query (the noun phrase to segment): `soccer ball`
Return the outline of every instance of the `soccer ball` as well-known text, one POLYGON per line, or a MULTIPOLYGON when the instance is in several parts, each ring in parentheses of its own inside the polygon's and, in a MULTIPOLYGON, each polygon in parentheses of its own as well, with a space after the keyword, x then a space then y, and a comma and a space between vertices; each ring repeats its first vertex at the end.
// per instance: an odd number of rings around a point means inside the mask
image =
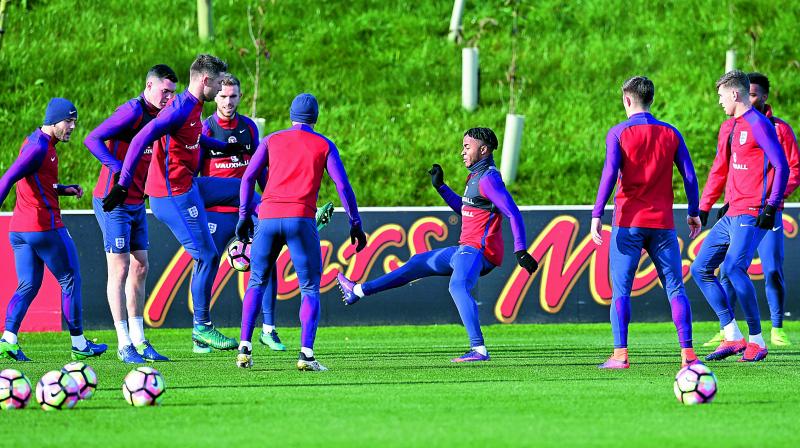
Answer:
POLYGON ((126 401, 133 406, 138 407, 159 405, 166 388, 164 378, 157 370, 147 366, 142 367, 138 367, 128 373, 125 378, 122 387, 122 391, 126 401))
POLYGON ((692 405, 706 403, 710 403, 714 398, 717 391, 717 384, 716 377, 712 371, 705 365, 701 363, 696 363, 683 368, 677 373, 674 385, 674 391, 676 396, 679 401, 687 405, 692 405))
POLYGON ((79 398, 86 401, 92 397, 97 387, 97 376, 94 370, 88 365, 76 361, 65 365, 61 370, 62 372, 71 376, 78 386, 79 390, 79 398))
POLYGON ((30 382, 26 376, 20 371, 13 369, 0 370, 0 409, 5 410, 20 409, 25 407, 29 401, 32 394, 32 387, 30 382))
POLYGON ((70 375, 56 370, 47 372, 36 385, 36 398, 42 409, 46 411, 69 409, 73 408, 79 399, 79 389, 78 385, 70 375))
POLYGON ((243 242, 235 239, 227 246, 228 261, 232 268, 241 272, 246 272, 250 270, 250 254, 251 242, 243 242))

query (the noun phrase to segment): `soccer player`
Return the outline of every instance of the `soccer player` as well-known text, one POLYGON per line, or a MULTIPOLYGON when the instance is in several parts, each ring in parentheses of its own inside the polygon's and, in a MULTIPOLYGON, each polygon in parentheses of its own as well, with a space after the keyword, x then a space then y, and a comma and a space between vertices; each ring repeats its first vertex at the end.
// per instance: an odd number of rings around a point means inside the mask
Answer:
POLYGON ((747 74, 735 69, 723 75, 716 84, 720 103, 726 115, 734 118, 724 122, 720 127, 716 157, 703 192, 702 209, 706 214, 719 195, 720 179, 726 179, 725 196, 729 207, 725 216, 717 221, 707 236, 691 268, 694 279, 718 317, 724 333, 724 339, 715 351, 706 356, 706 360, 718 360, 743 352, 741 362, 756 362, 766 358, 768 351, 761 332, 760 316, 754 286, 747 273, 755 251, 764 235, 775 226, 779 208, 783 200, 789 173, 787 160, 779 141, 774 126, 769 119, 752 106, 749 96, 750 82, 747 74), (721 265, 722 274, 729 279, 731 286, 741 303, 749 329, 749 341, 746 342, 734 318, 729 298, 714 272, 721 265))
MULTIPOLYGON (((784 247, 783 243, 784 235, 782 224, 782 202, 776 214, 776 225, 767 231, 757 249, 764 273, 766 296, 770 311, 772 327, 771 332, 771 344, 778 346, 792 345, 783 328, 784 306, 786 290, 783 272, 784 247)), ((767 102, 770 86, 769 78, 759 73, 749 73, 748 77, 750 84, 750 98, 752 106, 766 116, 773 123, 779 141, 787 159, 790 174, 783 198, 788 198, 800 184, 800 156, 796 139, 792 129, 789 124, 773 115, 773 110, 767 102)), ((708 195, 704 194, 703 198, 706 202, 700 204, 707 214, 722 192, 726 176, 712 180, 714 174, 728 173, 712 170, 706 189, 708 195)), ((727 276, 721 275, 720 281, 731 303, 731 309, 735 309, 736 295, 727 276)), ((721 330, 719 334, 704 345, 715 346, 723 340, 725 333, 721 330)), ((727 204, 719 212, 719 217, 725 214, 727 204)))
MULTIPOLYGON (((241 87, 239 79, 229 74, 224 77, 221 89, 215 99, 217 111, 203 122, 203 134, 224 142, 241 143, 243 151, 236 154, 230 154, 203 147, 203 162, 201 172, 202 176, 241 179, 252 156, 259 144, 258 126, 248 117, 237 112, 241 98, 241 87)), ((225 257, 225 250, 229 241, 234 237, 236 225, 239 218, 237 206, 217 205, 206 209, 210 231, 216 247, 221 257, 225 257)), ((277 294, 277 272, 274 268, 265 287, 265 292, 262 304, 262 312, 264 320, 259 341, 274 351, 285 351, 286 347, 281 341, 275 328, 274 317, 274 310, 277 294)), ((257 180, 263 192, 264 176, 258 176, 257 180)))
POLYGON ((118 338, 117 358, 126 363, 142 363, 146 361, 170 361, 167 357, 159 354, 145 337, 143 315, 145 296, 145 285, 148 269, 148 249, 149 245, 144 198, 144 187, 150 160, 152 156, 152 146, 147 147, 134 173, 128 196, 122 205, 107 213, 102 209, 102 200, 118 178, 129 145, 134 136, 153 119, 174 95, 178 78, 174 71, 166 65, 159 64, 152 67, 147 73, 142 94, 118 107, 115 112, 88 135, 84 142, 89 151, 103 164, 93 194, 93 208, 103 236, 108 268, 107 296, 118 338))
POLYGON ((215 274, 218 268, 219 256, 209 229, 205 208, 212 205, 238 205, 239 179, 195 178, 198 169, 201 143, 220 151, 236 152, 242 150, 239 143, 222 143, 202 135, 201 111, 204 102, 213 100, 221 88, 221 83, 227 68, 225 62, 213 56, 204 54, 197 57, 190 67, 190 80, 187 90, 173 97, 157 117, 140 130, 132 140, 125 158, 119 179, 103 200, 103 209, 110 212, 126 200, 138 166, 147 146, 154 145, 145 186, 145 194, 149 195, 151 208, 155 217, 166 224, 184 248, 195 260, 191 282, 192 302, 194 314, 192 337, 195 353, 209 353, 212 349, 228 350, 237 348, 236 340, 225 336, 213 326, 210 315, 211 290, 215 274))
POLYGON ((71 196, 82 197, 83 189, 78 185, 64 185, 59 183, 58 157, 56 149, 57 143, 69 141, 78 117, 77 109, 69 100, 62 98, 52 98, 48 104, 43 125, 24 140, 17 159, 0 179, 0 205, 4 202, 14 184, 18 184, 16 192, 16 203, 9 227, 9 237, 15 259, 18 286, 8 305, 4 330, 0 344, 0 358, 8 358, 18 361, 31 361, 22 351, 18 343, 17 333, 28 309, 41 287, 45 265, 61 285, 62 293, 61 302, 62 310, 71 338, 71 357, 75 360, 102 355, 108 348, 106 344, 95 344, 84 337, 82 326, 81 278, 76 246, 62 221, 58 196, 71 196))
POLYGON ((259 212, 259 221, 252 243, 251 276, 243 302, 240 350, 236 362, 242 368, 252 367, 252 348, 251 341, 255 320, 271 273, 282 246, 287 244, 298 277, 301 294, 300 318, 301 324, 301 347, 297 364, 298 370, 321 371, 328 370, 315 359, 313 348, 320 312, 320 284, 322 265, 319 235, 315 221, 316 203, 323 174, 326 170, 334 183, 350 222, 350 237, 358 252, 366 246, 367 238, 362 229, 355 196, 335 144, 325 136, 314 131, 318 116, 318 103, 313 95, 305 93, 294 98, 290 108, 291 127, 271 134, 262 140, 247 169, 241 184, 239 220, 236 231, 238 238, 243 241, 248 240, 254 228, 251 200, 256 179, 264 169, 268 168, 266 184, 259 212))
POLYGON ((601 234, 603 209, 617 183, 617 189, 610 247, 610 262, 612 285, 612 298, 610 313, 614 343, 613 355, 599 368, 608 369, 629 369, 628 350, 628 329, 631 311, 630 298, 633 281, 644 249, 653 261, 668 297, 678 335, 683 366, 698 362, 692 346, 691 309, 682 278, 682 259, 673 219, 672 165, 676 166, 682 177, 688 202, 687 224, 690 230, 689 238, 695 238, 701 230, 698 207, 698 183, 689 152, 679 131, 669 124, 656 119, 650 112, 655 92, 654 83, 645 76, 636 76, 625 81, 622 86, 622 102, 628 119, 611 128, 606 137, 606 157, 591 221, 592 240, 598 245, 604 243, 601 234))
POLYGON ((401 267, 379 278, 360 284, 355 283, 340 273, 337 278, 346 305, 354 304, 361 298, 404 285, 418 279, 431 276, 450 276, 449 290, 468 334, 471 349, 463 355, 450 361, 455 362, 489 361, 490 357, 485 345, 479 321, 478 307, 471 293, 479 277, 487 274, 502 263, 504 248, 502 233, 502 214, 509 218, 514 239, 515 256, 519 265, 530 273, 535 272, 539 265, 526 250, 525 227, 519 210, 506 188, 493 160, 493 153, 499 144, 495 134, 490 128, 471 128, 464 134, 461 154, 464 164, 471 174, 467 175, 465 197, 458 196, 444 181, 444 174, 440 165, 434 164, 429 172, 433 186, 454 212, 462 216, 462 225, 459 245, 434 250, 414 255, 401 267))

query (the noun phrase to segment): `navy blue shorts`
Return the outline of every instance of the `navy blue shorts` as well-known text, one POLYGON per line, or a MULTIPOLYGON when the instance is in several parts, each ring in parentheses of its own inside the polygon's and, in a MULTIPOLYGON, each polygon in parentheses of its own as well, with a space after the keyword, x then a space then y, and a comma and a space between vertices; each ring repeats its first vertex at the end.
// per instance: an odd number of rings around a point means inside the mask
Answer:
POLYGON ((101 198, 93 198, 93 206, 96 218, 103 234, 104 242, 104 248, 107 253, 128 253, 139 250, 147 250, 149 246, 148 231, 146 220, 146 209, 144 204, 135 205, 125 204, 120 205, 110 212, 103 211, 101 198))

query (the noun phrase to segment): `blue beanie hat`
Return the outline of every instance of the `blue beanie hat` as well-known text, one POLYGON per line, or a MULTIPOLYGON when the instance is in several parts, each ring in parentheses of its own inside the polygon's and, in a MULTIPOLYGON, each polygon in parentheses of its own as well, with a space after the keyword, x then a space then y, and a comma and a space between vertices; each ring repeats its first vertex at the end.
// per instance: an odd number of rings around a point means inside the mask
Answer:
POLYGON ((318 104, 316 99, 313 95, 306 93, 302 93, 295 97, 290 108, 290 119, 295 122, 310 124, 313 124, 317 122, 318 114, 318 104))
POLYGON ((64 98, 52 98, 48 103, 43 124, 46 125, 53 125, 67 119, 73 118, 77 119, 78 115, 77 110, 73 103, 64 98))

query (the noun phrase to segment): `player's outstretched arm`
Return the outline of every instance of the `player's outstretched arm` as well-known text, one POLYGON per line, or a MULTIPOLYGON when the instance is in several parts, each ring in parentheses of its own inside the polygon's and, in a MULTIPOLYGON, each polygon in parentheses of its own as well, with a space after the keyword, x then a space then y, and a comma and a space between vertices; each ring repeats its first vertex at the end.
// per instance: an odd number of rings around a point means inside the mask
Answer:
POLYGON ((110 151, 104 142, 110 140, 124 130, 131 129, 141 117, 142 113, 141 109, 133 107, 127 103, 118 108, 114 113, 93 130, 89 134, 84 141, 84 144, 91 154, 96 158, 113 173, 119 173, 122 167, 122 162, 118 160, 110 151))
POLYGON ((336 186, 337 192, 347 215, 348 215, 351 227, 350 231, 351 243, 356 245, 356 251, 359 252, 367 245, 367 238, 362 228, 360 215, 359 214, 355 195, 349 182, 348 177, 340 157, 338 150, 334 144, 330 142, 330 147, 327 158, 326 167, 328 174, 336 186))
POLYGON ((495 169, 482 177, 479 184, 479 189, 480 193, 491 201, 509 220, 514 240, 514 245, 515 255, 518 265, 522 267, 532 274, 538 269, 538 262, 527 252, 526 243, 526 232, 523 219, 518 207, 506 188, 499 173, 495 169))
POLYGON ((20 155, 6 172, 0 179, 0 205, 4 202, 10 192, 12 186, 22 178, 37 171, 41 165, 47 152, 47 147, 37 146, 30 145, 22 151, 20 155))
POLYGON ((103 210, 109 212, 124 202, 128 194, 128 188, 132 182, 136 168, 146 148, 158 139, 181 126, 185 122, 187 115, 190 111, 181 112, 177 109, 168 108, 162 112, 139 131, 131 142, 117 180, 115 184, 103 200, 103 210))
POLYGON ((444 175, 443 170, 439 164, 433 164, 431 169, 427 173, 431 175, 431 181, 432 185, 447 204, 455 213, 461 215, 462 197, 456 194, 448 185, 444 183, 444 175))
POLYGON ((55 187, 58 196, 75 196, 79 199, 83 196, 84 192, 82 188, 79 184, 72 184, 66 185, 60 184, 56 184, 55 187))

